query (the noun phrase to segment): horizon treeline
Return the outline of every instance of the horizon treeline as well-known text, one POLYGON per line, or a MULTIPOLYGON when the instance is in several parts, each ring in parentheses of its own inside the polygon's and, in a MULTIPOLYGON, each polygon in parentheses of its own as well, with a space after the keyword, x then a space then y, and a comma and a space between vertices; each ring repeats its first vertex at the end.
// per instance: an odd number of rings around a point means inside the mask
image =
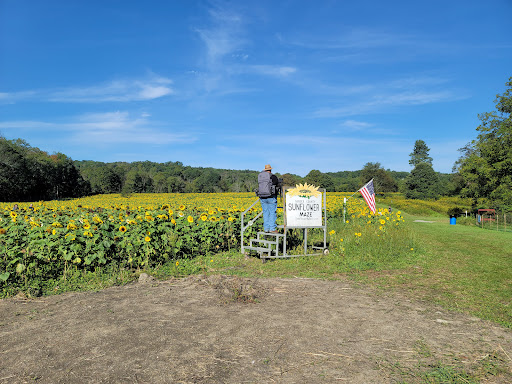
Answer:
MULTIPOLYGON (((174 162, 158 163, 148 161, 107 163, 89 160, 74 161, 63 153, 50 154, 36 147, 32 147, 22 139, 8 140, 0 136, 0 200, 5 202, 50 200, 85 196, 94 194, 125 193, 201 193, 224 192, 252 192, 257 186, 257 176, 260 171, 219 169, 210 167, 197 167, 187 166, 178 161, 174 162)), ((282 179, 284 185, 291 186, 305 182, 324 188, 330 192, 347 192, 356 191, 365 183, 373 177, 377 193, 396 192, 402 188, 409 172, 400 172, 383 169, 379 163, 367 163, 362 170, 355 171, 323 172, 313 169, 304 177, 289 173, 275 174, 282 179)), ((456 191, 449 174, 439 174, 442 186, 440 191, 441 195, 452 194, 456 191)))

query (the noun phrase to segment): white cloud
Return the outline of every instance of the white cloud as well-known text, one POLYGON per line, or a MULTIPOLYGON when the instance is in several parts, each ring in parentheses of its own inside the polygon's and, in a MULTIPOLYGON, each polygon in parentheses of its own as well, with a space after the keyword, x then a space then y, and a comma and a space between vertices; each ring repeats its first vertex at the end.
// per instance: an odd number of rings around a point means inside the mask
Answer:
POLYGON ((283 37, 280 33, 279 38, 282 43, 296 46, 308 49, 319 50, 333 50, 362 49, 377 48, 395 46, 413 45, 417 43, 417 38, 415 37, 383 30, 364 28, 345 27, 339 34, 335 35, 324 36, 311 34, 305 35, 300 35, 290 38, 283 37))
POLYGON ((339 124, 342 127, 347 128, 355 131, 359 131, 370 127, 374 125, 369 123, 353 120, 347 120, 339 124))
POLYGON ((241 19, 240 15, 226 9, 211 9, 209 12, 211 17, 212 27, 198 28, 196 30, 207 49, 207 61, 209 66, 217 66, 224 56, 232 53, 242 46, 245 41, 240 37, 241 31, 241 19))
POLYGON ((31 129, 52 128, 57 128, 59 124, 38 121, 24 120, 17 121, 6 121, 0 122, 0 129, 31 129))
POLYGON ((285 77, 290 75, 296 72, 298 70, 294 67, 287 66, 265 65, 249 65, 251 66, 243 67, 247 72, 251 72, 264 75, 278 77, 285 77))
POLYGON ((168 87, 158 86, 144 86, 141 90, 139 94, 142 100, 149 100, 159 98, 167 95, 171 93, 170 89, 168 87))
POLYGON ((151 100, 175 93, 169 85, 173 82, 169 79, 159 77, 145 81, 141 80, 123 80, 113 81, 103 85, 80 88, 71 88, 50 92, 48 96, 49 101, 62 102, 99 102, 118 101, 123 102, 134 101, 151 100))
POLYGON ((164 129, 159 129, 156 124, 148 120, 146 114, 139 116, 132 117, 128 112, 118 112, 84 115, 79 118, 76 127, 73 137, 75 141, 92 143, 96 142, 107 143, 129 143, 152 144, 189 143, 196 141, 197 137, 193 134, 184 130, 183 131, 164 129))
POLYGON ((22 130, 45 131, 48 136, 64 131, 68 134, 69 141, 82 144, 112 144, 119 143, 152 144, 192 143, 198 140, 198 135, 188 128, 180 129, 163 125, 149 120, 146 112, 138 116, 133 116, 127 112, 121 111, 81 115, 63 123, 36 121, 12 121, 0 122, 0 128, 10 128, 22 130))
POLYGON ((37 96, 37 91, 20 91, 18 92, 4 92, 0 93, 0 103, 9 104, 15 103, 15 102, 27 99, 31 99, 37 96))
POLYGON ((341 90, 340 95, 343 101, 337 103, 343 106, 335 107, 320 107, 315 110, 312 117, 321 118, 331 118, 348 116, 352 116, 365 113, 375 113, 387 110, 391 107, 396 107, 428 104, 442 102, 450 102, 465 99, 469 97, 466 92, 454 89, 446 89, 445 80, 437 78, 428 78, 420 76, 394 80, 385 83, 355 87, 347 87, 361 90, 357 98, 343 99, 349 95, 341 90), (443 84, 443 89, 437 89, 440 84, 443 84))
POLYGON ((243 15, 225 7, 219 6, 209 11, 209 25, 199 27, 195 30, 205 47, 202 75, 198 77, 196 85, 200 85, 199 92, 205 91, 212 94, 221 95, 236 93, 245 93, 255 91, 239 84, 237 76, 247 74, 254 74, 282 79, 288 77, 298 70, 294 67, 285 65, 259 64, 249 63, 249 54, 244 51, 245 47, 250 46, 252 42, 247 39, 246 20, 243 15))
POLYGON ((373 102, 370 104, 377 105, 381 104, 388 105, 419 105, 451 100, 455 100, 457 98, 449 91, 406 91, 400 93, 384 95, 376 95, 373 102))
POLYGON ((153 75, 149 78, 144 80, 137 80, 131 79, 113 81, 98 85, 93 85, 85 87, 71 87, 56 89, 50 89, 34 90, 10 93, 0 93, 0 102, 11 103, 19 101, 30 100, 57 102, 90 103, 111 102, 125 102, 151 100, 173 94, 174 90, 171 88, 172 80, 162 77, 153 75))

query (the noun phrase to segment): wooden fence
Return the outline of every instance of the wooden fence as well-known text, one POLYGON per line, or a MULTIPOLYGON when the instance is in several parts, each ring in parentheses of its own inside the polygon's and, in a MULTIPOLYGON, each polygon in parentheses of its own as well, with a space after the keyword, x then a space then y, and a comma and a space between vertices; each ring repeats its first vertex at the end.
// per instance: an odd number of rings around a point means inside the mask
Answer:
POLYGON ((481 228, 501 231, 505 231, 512 232, 512 212, 496 212, 494 213, 485 213, 476 215, 476 224, 481 228))

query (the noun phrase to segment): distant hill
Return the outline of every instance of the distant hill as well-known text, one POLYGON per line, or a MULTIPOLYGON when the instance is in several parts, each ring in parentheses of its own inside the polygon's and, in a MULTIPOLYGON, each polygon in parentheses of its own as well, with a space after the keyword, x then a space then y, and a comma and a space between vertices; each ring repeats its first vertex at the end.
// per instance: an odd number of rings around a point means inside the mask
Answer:
MULTIPOLYGON (((31 201, 57 199, 104 193, 139 193, 234 192, 251 192, 257 188, 257 176, 260 171, 248 170, 237 170, 187 166, 180 162, 157 163, 148 161, 107 163, 90 160, 74 161, 65 155, 60 153, 50 155, 36 147, 32 147, 22 139, 10 140, 0 137, 0 201, 31 201)), ((325 188, 328 191, 355 192, 368 180, 362 180, 362 171, 344 171, 323 173, 317 170, 312 170, 304 177, 287 173, 283 174, 275 173, 283 180, 283 184, 290 186, 304 182, 325 188)), ((388 176, 400 187, 409 173, 380 169, 388 176)), ((439 174, 446 193, 452 190, 450 174, 439 174)))

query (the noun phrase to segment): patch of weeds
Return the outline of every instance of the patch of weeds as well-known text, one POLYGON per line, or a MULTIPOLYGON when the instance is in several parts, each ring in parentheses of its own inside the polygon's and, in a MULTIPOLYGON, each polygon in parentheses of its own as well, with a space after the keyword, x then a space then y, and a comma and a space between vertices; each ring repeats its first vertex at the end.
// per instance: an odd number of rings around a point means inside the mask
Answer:
POLYGON ((242 303, 246 304, 251 303, 258 303, 260 298, 264 295, 264 290, 262 287, 258 287, 256 283, 248 279, 244 279, 239 277, 216 275, 208 278, 208 283, 216 289, 221 297, 222 302, 227 304, 230 303, 242 303))
POLYGON ((420 374, 420 378, 422 378, 424 383, 455 384, 463 383, 472 384, 479 384, 480 381, 474 376, 464 371, 452 366, 449 366, 439 362, 431 366, 427 367, 426 371, 420 374))
POLYGON ((387 367, 392 371, 392 376, 400 376, 401 379, 395 381, 400 384, 458 384, 462 383, 469 384, 478 384, 479 382, 475 377, 462 370, 459 370, 455 367, 438 362, 428 365, 420 363, 416 366, 411 367, 404 365, 399 362, 395 362, 387 367))
POLYGON ((150 274, 159 280, 163 280, 174 277, 184 277, 205 272, 204 266, 197 261, 205 259, 199 256, 196 259, 192 258, 183 258, 175 260, 171 260, 164 264, 158 265, 152 268, 145 270, 150 274))
POLYGON ((478 375, 483 377, 492 376, 498 376, 502 375, 509 378, 512 383, 512 372, 507 367, 508 360, 497 350, 492 353, 486 355, 479 361, 475 370, 478 375))
POLYGON ((398 361, 392 362, 386 368, 391 371, 392 376, 399 376, 400 378, 397 382, 401 384, 457 384, 461 383, 470 384, 477 384, 488 379, 495 377, 503 378, 507 382, 512 382, 512 373, 508 366, 509 360, 497 350, 482 357, 470 363, 463 363, 454 356, 451 360, 446 359, 441 360, 434 358, 433 353, 425 340, 421 339, 416 342, 414 346, 420 359, 414 367, 398 361))
POLYGON ((43 281, 33 282, 33 286, 28 287, 25 291, 18 291, 17 296, 22 296, 26 298, 31 298, 59 294, 66 292, 81 291, 91 291, 104 289, 113 286, 118 286, 127 284, 135 279, 134 272, 115 265, 109 265, 102 267, 98 267, 90 271, 79 270, 78 268, 72 268, 66 271, 65 275, 55 279, 50 279, 43 281))
POLYGON ((415 349, 420 356, 425 357, 431 357, 432 355, 432 353, 429 347, 423 338, 422 338, 418 340, 417 340, 414 345, 415 349))

